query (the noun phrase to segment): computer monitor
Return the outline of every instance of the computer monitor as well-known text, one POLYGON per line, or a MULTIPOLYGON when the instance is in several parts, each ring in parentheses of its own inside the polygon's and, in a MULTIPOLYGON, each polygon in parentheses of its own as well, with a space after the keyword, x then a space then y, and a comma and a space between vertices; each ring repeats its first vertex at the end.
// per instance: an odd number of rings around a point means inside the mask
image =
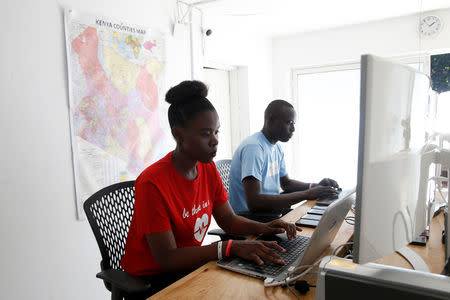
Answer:
POLYGON ((425 123, 429 86, 429 78, 424 74, 410 67, 396 63, 371 55, 362 55, 361 63, 360 124, 357 181, 354 244, 353 262, 366 263, 387 255, 406 246, 426 228, 425 195, 423 189, 426 184, 428 173, 424 177, 422 158, 423 151, 426 147, 425 130, 425 123))

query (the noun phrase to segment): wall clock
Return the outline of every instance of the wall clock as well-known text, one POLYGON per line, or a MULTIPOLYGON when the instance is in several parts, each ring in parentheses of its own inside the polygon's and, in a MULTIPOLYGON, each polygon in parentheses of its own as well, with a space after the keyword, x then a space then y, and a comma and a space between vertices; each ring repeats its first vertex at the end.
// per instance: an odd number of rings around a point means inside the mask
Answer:
POLYGON ((422 18, 421 18, 419 26, 419 32, 422 36, 431 38, 437 35, 438 35, 441 30, 443 25, 442 20, 437 16, 433 15, 429 15, 422 18))

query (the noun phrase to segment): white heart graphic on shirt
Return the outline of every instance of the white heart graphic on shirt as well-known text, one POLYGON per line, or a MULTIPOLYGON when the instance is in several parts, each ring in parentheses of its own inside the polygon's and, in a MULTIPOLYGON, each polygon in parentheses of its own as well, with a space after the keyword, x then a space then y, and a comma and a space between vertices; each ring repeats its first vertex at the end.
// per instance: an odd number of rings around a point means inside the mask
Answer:
POLYGON ((197 218, 194 228, 194 236, 198 242, 201 242, 202 241, 207 229, 209 218, 207 214, 205 212, 201 218, 197 218))

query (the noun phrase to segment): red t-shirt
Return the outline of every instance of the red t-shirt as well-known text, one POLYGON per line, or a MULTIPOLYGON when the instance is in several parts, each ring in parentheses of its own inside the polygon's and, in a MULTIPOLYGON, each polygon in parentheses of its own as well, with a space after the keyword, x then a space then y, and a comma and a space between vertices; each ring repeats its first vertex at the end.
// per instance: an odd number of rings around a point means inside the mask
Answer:
POLYGON ((197 162, 197 179, 189 180, 180 175, 173 165, 172 158, 172 151, 163 158, 145 169, 135 181, 135 199, 134 210, 127 238, 124 255, 121 262, 123 269, 131 275, 145 275, 163 272, 155 260, 144 235, 172 230, 178 248, 196 246, 200 246, 210 224, 213 207, 218 206, 226 202, 228 197, 223 185, 219 174, 213 162, 206 164, 197 162))

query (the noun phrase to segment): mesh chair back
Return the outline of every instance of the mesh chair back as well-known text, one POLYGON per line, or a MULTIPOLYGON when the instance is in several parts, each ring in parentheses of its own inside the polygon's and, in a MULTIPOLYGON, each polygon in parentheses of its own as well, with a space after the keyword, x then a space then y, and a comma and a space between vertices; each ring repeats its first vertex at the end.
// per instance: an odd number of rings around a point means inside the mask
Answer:
POLYGON ((122 270, 120 262, 124 252, 126 240, 132 216, 135 196, 134 189, 134 181, 126 181, 108 186, 97 192, 87 199, 84 204, 84 210, 88 220, 96 238, 102 256, 101 269, 103 270, 112 268, 122 270))
POLYGON ((224 186, 227 192, 229 192, 230 173, 231 163, 231 159, 223 159, 225 160, 220 160, 215 162, 216 166, 222 180, 224 186))

